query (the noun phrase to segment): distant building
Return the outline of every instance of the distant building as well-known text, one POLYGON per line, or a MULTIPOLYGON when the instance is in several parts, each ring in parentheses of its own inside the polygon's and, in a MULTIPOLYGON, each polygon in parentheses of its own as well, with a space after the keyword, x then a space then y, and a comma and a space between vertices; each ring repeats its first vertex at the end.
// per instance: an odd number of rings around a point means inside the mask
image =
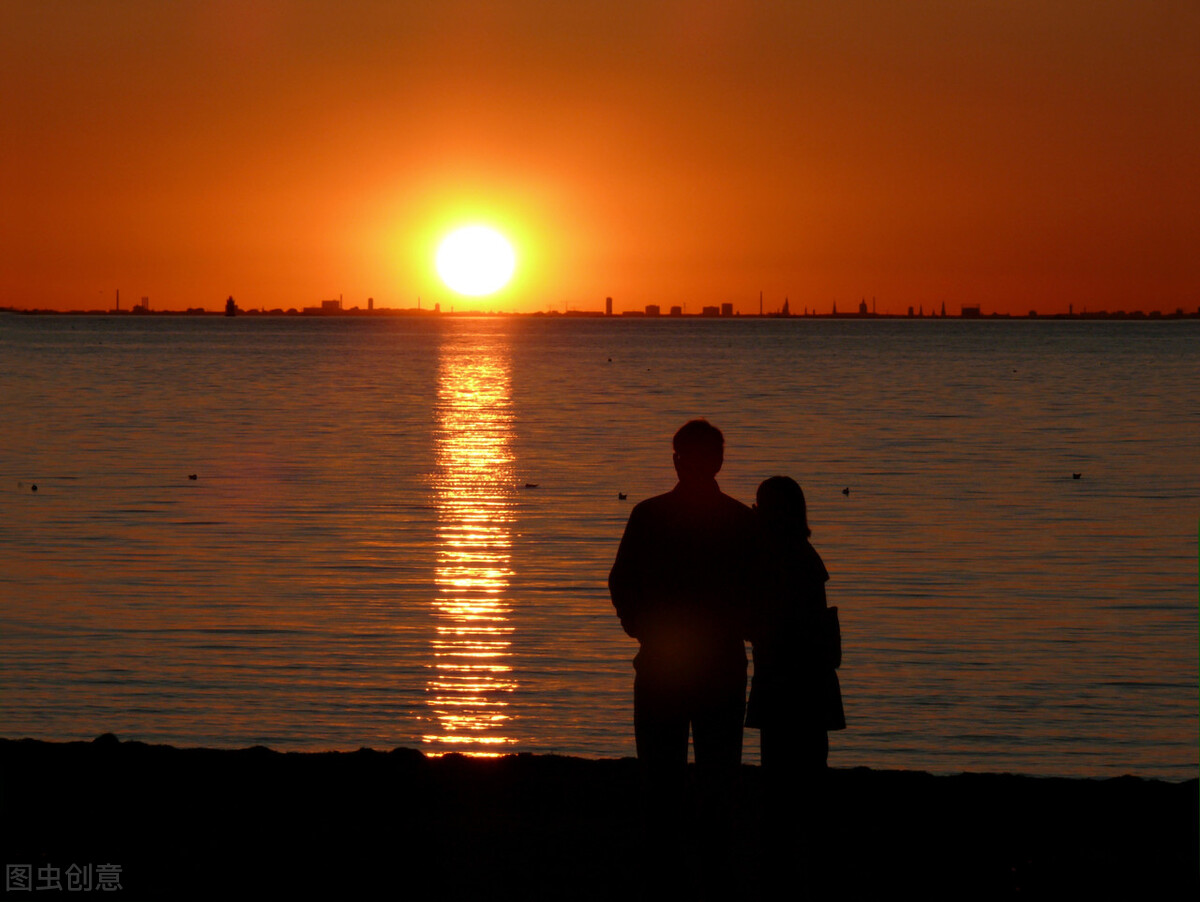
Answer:
POLYGON ((683 313, 682 306, 676 305, 670 307, 669 316, 680 317, 684 314, 683 313))
POLYGON ((373 312, 373 297, 369 297, 367 300, 367 306, 368 312, 373 312))
POLYGON ((322 313, 333 313, 340 312, 342 307, 341 298, 334 300, 322 300, 320 307, 322 313))
POLYGON ((661 315, 660 306, 655 304, 647 304, 644 309, 645 316, 650 317, 656 317, 661 315))
POLYGON ((864 299, 861 300, 859 307, 858 312, 860 316, 865 316, 868 312, 868 308, 864 299))
POLYGON ((720 315, 724 317, 729 317, 733 316, 733 303, 722 303, 721 307, 721 311, 720 315))
POLYGON ((720 314, 720 308, 716 306, 703 306, 701 310, 701 316, 706 317, 718 317, 720 314))
POLYGON ((973 318, 981 316, 981 308, 978 304, 973 306, 963 306, 961 309, 961 317, 966 318, 973 318))
POLYGON ((914 317, 915 313, 914 307, 910 305, 907 309, 907 317, 914 317))
POLYGON ((606 297, 605 308, 605 316, 613 316, 613 301, 612 297, 606 297))

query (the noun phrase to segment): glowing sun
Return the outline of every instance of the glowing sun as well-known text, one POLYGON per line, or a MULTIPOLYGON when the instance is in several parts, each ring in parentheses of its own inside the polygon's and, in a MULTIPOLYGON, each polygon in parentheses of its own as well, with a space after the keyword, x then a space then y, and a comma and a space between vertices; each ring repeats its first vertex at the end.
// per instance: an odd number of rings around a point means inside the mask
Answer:
POLYGON ((504 287, 512 277, 515 267, 515 255, 511 245, 499 232, 486 226, 474 225, 461 228, 451 233, 441 243, 436 254, 436 268, 442 279, 449 288, 463 295, 478 296, 490 294, 504 287))

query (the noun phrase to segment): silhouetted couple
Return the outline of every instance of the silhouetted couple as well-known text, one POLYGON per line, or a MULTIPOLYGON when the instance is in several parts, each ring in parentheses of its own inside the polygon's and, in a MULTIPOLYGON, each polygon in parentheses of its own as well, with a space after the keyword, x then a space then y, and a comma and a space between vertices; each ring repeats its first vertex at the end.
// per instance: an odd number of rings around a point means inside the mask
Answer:
POLYGON ((715 478, 724 460, 724 435, 705 420, 691 420, 675 433, 673 459, 679 482, 672 491, 641 502, 632 510, 609 578, 610 592, 624 630, 641 645, 635 658, 634 715, 637 751, 645 779, 647 843, 664 892, 693 841, 702 860, 704 886, 719 896, 726 889, 719 885, 739 878, 731 870, 736 842, 732 827, 746 717, 747 638, 754 642, 755 671, 748 725, 762 730, 763 775, 772 801, 766 828, 784 845, 789 821, 804 822, 813 812, 792 810, 797 804, 823 805, 817 796, 828 753, 827 730, 844 727, 824 587, 829 574, 810 543, 802 490, 788 477, 772 477, 759 486, 757 513, 721 491, 715 478), (689 809, 686 766, 689 728, 695 753, 698 809, 694 820, 689 809))

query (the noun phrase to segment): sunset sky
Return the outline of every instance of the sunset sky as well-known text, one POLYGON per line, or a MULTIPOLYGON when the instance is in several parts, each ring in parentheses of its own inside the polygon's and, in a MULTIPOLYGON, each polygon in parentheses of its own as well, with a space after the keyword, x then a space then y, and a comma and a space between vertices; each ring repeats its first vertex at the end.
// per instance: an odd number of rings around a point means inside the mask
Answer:
POLYGON ((6 0, 0 6, 0 199, 0 306, 90 309, 149 297, 153 308, 220 307, 228 294, 246 307, 302 307, 342 294, 346 304, 471 309, 600 309, 609 295, 618 309, 731 302, 744 313, 780 306, 848 309, 864 297, 882 312, 980 303, 986 312, 1198 308, 1200 301, 1200 5, 1196 0, 786 3, 515 0, 507 3, 236 0, 197 3, 6 0), (481 300, 462 298, 443 285, 432 263, 439 239, 456 225, 488 223, 507 235, 517 251, 517 274, 507 288, 481 300))

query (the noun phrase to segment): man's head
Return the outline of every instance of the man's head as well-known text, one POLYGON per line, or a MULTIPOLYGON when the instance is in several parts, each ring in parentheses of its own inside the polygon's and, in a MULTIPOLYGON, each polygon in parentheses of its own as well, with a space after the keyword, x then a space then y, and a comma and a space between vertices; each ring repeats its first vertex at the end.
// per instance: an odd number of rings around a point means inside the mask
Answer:
POLYGON ((674 453, 673 458, 676 471, 681 481, 712 478, 721 468, 723 461, 724 438, 720 430, 704 419, 694 419, 684 424, 675 434, 673 440, 674 453))

